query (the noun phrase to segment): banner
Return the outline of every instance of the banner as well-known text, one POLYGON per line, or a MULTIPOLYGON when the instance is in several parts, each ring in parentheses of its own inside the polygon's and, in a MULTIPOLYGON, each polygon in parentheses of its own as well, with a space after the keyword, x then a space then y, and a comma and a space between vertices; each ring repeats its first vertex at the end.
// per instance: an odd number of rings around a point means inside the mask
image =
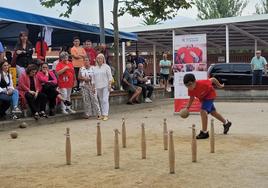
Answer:
MULTIPOLYGON (((207 79, 207 53, 206 34, 198 34, 196 35, 178 35, 173 38, 174 46, 174 62, 173 66, 174 78, 174 112, 178 112, 187 105, 189 98, 188 93, 188 89, 184 86, 183 79, 184 75, 188 73, 193 73, 197 80, 203 79, 207 79)), ((189 108, 190 112, 196 112, 200 111, 200 103, 198 99, 195 99, 190 109, 189 108)))

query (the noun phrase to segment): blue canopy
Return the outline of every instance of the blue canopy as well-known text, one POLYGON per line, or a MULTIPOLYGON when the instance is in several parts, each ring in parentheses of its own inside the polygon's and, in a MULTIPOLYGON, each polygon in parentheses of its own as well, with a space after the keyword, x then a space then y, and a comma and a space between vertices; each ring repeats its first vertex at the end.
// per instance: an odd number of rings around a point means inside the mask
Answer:
MULTIPOLYGON (((36 35, 40 31, 40 27, 46 26, 50 27, 54 29, 52 39, 52 45, 62 44, 61 41, 66 44, 66 41, 72 40, 72 36, 80 36, 81 40, 85 39, 89 39, 95 42, 99 42, 100 28, 96 26, 68 21, 30 13, 25 12, 6 8, 0 7, 0 41, 11 41, 18 37, 18 32, 28 30, 30 34, 36 35)), ((119 32, 119 37, 121 41, 133 40, 137 40, 137 35, 133 33, 119 32)), ((109 29, 105 29, 105 35, 107 43, 113 42, 113 30, 109 29)), ((38 37, 34 36, 33 39, 38 37)))

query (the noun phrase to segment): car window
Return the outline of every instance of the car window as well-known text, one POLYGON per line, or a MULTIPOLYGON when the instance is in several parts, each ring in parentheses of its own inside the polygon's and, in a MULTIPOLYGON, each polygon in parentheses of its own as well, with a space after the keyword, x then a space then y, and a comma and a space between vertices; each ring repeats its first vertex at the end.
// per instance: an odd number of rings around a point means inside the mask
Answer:
POLYGON ((211 73, 230 73, 230 65, 228 64, 217 64, 219 65, 215 65, 211 71, 211 73))
POLYGON ((233 72, 235 73, 246 74, 250 74, 251 72, 251 68, 250 64, 233 64, 233 72))

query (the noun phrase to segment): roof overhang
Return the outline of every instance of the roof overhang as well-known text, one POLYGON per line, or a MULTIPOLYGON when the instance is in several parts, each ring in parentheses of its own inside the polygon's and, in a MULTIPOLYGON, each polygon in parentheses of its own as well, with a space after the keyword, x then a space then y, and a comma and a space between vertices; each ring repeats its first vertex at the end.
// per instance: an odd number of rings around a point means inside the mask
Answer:
MULTIPOLYGON (((189 22, 189 20, 186 22, 182 21, 175 24, 163 24, 147 26, 141 26, 129 28, 122 29, 123 31, 136 33, 138 36, 138 49, 142 51, 152 51, 153 47, 151 46, 154 44, 156 45, 158 51, 172 51, 172 33, 174 29, 176 35, 199 34, 207 34, 208 50, 225 50, 226 42, 226 25, 228 25, 229 31, 229 38, 230 50, 241 49, 250 49, 254 50, 256 40, 258 44, 258 48, 263 49, 268 47, 268 14, 264 14, 260 15, 245 16, 206 20, 189 22)), ((135 47, 131 47, 126 50, 135 51, 135 47)))

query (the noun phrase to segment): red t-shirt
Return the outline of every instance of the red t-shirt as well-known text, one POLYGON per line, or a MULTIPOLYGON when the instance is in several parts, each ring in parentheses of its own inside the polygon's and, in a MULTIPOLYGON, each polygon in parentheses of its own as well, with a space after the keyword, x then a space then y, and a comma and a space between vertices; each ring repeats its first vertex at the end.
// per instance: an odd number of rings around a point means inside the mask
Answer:
POLYGON ((41 41, 38 41, 36 44, 36 48, 37 58, 43 60, 45 60, 46 54, 47 50, 48 52, 48 47, 46 42, 44 41, 42 41, 42 51, 41 48, 41 41))
POLYGON ((213 86, 211 81, 209 80, 198 80, 197 79, 195 88, 192 90, 188 90, 188 95, 191 96, 198 98, 201 101, 211 99, 215 99, 216 95, 216 92, 213 86))
POLYGON ((90 65, 96 66, 94 65, 96 65, 95 62, 97 54, 94 48, 84 48, 88 57, 90 57, 90 65))
POLYGON ((70 62, 67 63, 67 64, 61 61, 61 62, 58 63, 56 67, 56 72, 57 72, 64 68, 65 66, 69 66, 71 68, 69 69, 68 69, 62 74, 58 76, 58 84, 59 88, 72 88, 74 85, 74 74, 75 76, 74 68, 73 64, 70 62))

